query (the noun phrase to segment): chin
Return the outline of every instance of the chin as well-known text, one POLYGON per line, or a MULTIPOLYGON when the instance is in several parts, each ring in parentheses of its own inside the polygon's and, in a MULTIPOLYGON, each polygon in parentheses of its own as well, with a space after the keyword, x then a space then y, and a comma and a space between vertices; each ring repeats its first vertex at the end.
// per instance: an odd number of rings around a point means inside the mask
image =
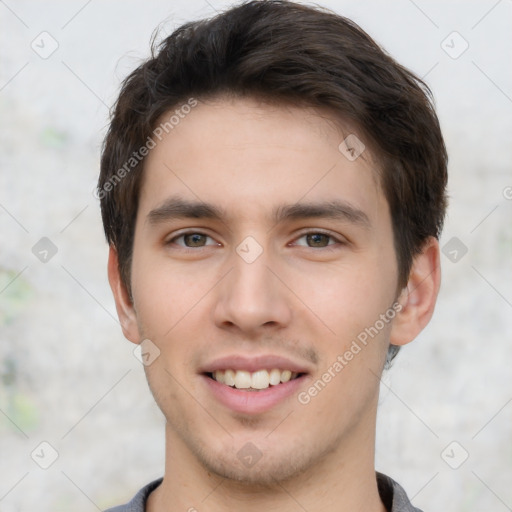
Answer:
POLYGON ((305 470, 307 466, 302 469, 302 471, 288 460, 276 461, 278 460, 264 462, 262 457, 253 467, 248 468, 242 467, 241 463, 236 457, 232 461, 206 460, 201 461, 204 467, 209 471, 223 478, 244 486, 268 488, 273 488, 277 485, 293 478, 305 470))
POLYGON ((312 457, 297 447, 297 443, 288 447, 281 445, 279 450, 274 446, 269 446, 259 451, 250 443, 241 445, 247 448, 237 449, 233 446, 212 452, 211 446, 206 449, 196 451, 196 456, 203 467, 208 471, 232 482, 245 486, 268 488, 274 488, 278 485, 293 479, 310 470, 313 464, 323 457, 317 453, 312 457), (256 462, 244 464, 244 454, 251 454, 256 462))

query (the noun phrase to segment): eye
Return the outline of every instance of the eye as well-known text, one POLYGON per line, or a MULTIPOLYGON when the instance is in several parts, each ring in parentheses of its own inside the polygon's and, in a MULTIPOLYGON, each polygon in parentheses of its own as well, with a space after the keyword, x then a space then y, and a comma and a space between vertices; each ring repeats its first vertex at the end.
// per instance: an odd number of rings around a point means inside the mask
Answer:
POLYGON ((311 232, 303 235, 295 240, 294 245, 304 246, 312 248, 322 248, 339 243, 341 243, 340 241, 329 234, 321 232, 311 232))
POLYGON ((204 247, 210 245, 220 245, 209 236, 205 234, 198 232, 186 232, 172 238, 165 243, 169 244, 174 244, 182 247, 189 248, 193 248, 204 247))

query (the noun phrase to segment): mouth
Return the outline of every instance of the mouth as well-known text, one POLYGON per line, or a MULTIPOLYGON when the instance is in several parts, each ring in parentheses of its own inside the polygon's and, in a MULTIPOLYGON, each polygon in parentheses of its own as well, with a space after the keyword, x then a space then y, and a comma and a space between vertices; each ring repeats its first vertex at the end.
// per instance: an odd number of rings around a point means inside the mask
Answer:
POLYGON ((205 387, 206 393, 218 403, 232 412, 250 415, 255 415, 263 413, 284 405, 306 385, 311 376, 313 368, 287 357, 271 354, 248 355, 235 354, 222 357, 208 363, 198 370, 205 387))
POLYGON ((244 370, 224 369, 226 370, 217 370, 213 372, 204 372, 205 376, 221 384, 236 389, 251 392, 258 392, 279 386, 290 381, 296 380, 306 374, 299 372, 295 372, 288 369, 283 369, 274 368, 270 369, 262 369, 251 372, 244 370))
POLYGON ((201 376, 210 396, 216 401, 232 412, 252 416, 262 414, 283 404, 298 394, 308 378, 308 374, 275 368, 270 370, 264 369, 251 372, 244 370, 235 371, 231 369, 202 373, 201 376))

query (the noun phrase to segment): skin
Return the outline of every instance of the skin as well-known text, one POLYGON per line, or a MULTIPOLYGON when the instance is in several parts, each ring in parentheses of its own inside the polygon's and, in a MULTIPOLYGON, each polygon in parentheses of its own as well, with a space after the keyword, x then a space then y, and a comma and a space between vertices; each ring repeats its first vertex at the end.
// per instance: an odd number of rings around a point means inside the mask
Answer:
POLYGON ((356 161, 349 161, 337 148, 346 135, 329 113, 311 109, 268 105, 250 98, 236 99, 219 98, 198 104, 150 153, 146 161, 135 230, 131 279, 133 305, 119 275, 116 248, 110 248, 109 277, 124 335, 135 344, 149 338, 161 352, 145 370, 151 390, 166 419, 166 463, 164 481, 149 497, 148 511, 157 512, 197 509, 201 512, 233 510, 326 511, 385 511, 377 490, 374 465, 375 428, 379 381, 389 343, 404 345, 413 339, 431 319, 440 283, 439 248, 436 239, 427 239, 423 252, 414 259, 408 285, 397 293, 398 272, 389 209, 376 175, 377 164, 368 147, 356 161), (309 372, 300 390, 307 390, 350 346, 354 339, 398 301, 403 309, 307 404, 299 403, 296 393, 268 411, 255 415, 238 414, 216 401, 198 373, 202 365, 224 355, 279 354, 306 365, 309 372), (277 206, 332 201, 341 201, 364 214, 368 222, 325 216, 284 219, 277 223, 271 214, 277 206), (172 197, 187 201, 203 201, 225 210, 222 219, 158 217, 159 221, 150 221, 148 215, 172 197), (235 249, 249 235, 261 246, 262 253, 252 264, 243 260, 235 249), (236 455, 250 441, 263 455, 253 467, 245 467, 236 455), (207 235, 183 238, 183 231, 207 235))

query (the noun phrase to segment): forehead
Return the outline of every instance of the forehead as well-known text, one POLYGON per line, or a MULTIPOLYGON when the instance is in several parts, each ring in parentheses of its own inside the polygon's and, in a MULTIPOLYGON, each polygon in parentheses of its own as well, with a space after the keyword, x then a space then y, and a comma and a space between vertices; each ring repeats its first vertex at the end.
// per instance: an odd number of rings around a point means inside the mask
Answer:
POLYGON ((158 126, 163 127, 174 113, 173 124, 167 123, 167 133, 161 133, 145 162, 139 205, 143 215, 170 196, 178 196, 216 204, 225 211, 257 216, 274 209, 276 203, 287 204, 301 200, 317 201, 321 199, 331 201, 342 199, 365 211, 369 216, 378 215, 378 209, 387 207, 378 179, 377 164, 361 134, 338 121, 326 110, 270 104, 251 98, 220 98, 200 103, 178 116, 175 108, 159 120, 158 126))

